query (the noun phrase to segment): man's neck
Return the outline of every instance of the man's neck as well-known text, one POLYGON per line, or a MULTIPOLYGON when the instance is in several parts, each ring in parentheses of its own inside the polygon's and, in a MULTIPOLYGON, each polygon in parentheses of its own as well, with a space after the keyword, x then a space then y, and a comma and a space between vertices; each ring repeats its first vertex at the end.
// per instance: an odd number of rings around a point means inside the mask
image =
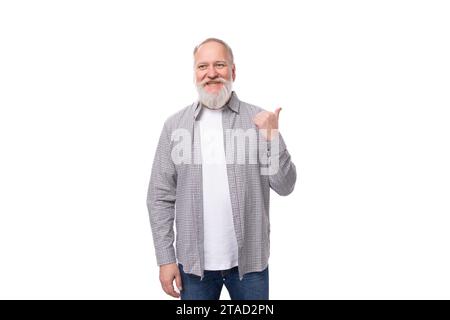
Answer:
POLYGON ((212 108, 205 106, 207 105, 201 104, 202 106, 203 107, 212 111, 218 111, 223 110, 226 106, 226 105, 225 103, 222 107, 218 108, 212 108))

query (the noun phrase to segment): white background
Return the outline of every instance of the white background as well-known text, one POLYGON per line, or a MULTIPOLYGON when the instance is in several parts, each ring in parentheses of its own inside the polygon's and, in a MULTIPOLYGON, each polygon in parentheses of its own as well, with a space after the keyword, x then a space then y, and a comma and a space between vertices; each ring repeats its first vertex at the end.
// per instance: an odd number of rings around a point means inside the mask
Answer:
POLYGON ((237 74, 235 89, 240 99, 270 110, 281 107, 280 128, 297 169, 298 177, 295 191, 288 197, 271 196, 271 223, 270 294, 272 299, 450 299, 450 201, 450 124, 450 18, 449 3, 443 1, 259 1, 0 1, 0 299, 170 299, 160 288, 146 204, 146 194, 155 148, 165 118, 197 99, 192 77, 192 50, 197 43, 210 36, 222 38, 234 49, 237 74))

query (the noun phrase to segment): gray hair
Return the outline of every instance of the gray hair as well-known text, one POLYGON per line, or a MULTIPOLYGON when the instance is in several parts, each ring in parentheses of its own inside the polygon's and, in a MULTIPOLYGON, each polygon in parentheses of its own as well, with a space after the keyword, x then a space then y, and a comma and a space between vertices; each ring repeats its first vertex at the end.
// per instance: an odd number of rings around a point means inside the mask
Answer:
POLYGON ((216 42, 222 44, 226 49, 231 59, 231 64, 234 64, 234 58, 232 50, 228 44, 222 40, 217 38, 207 38, 207 39, 203 41, 194 48, 193 54, 195 55, 200 46, 208 42, 216 42))

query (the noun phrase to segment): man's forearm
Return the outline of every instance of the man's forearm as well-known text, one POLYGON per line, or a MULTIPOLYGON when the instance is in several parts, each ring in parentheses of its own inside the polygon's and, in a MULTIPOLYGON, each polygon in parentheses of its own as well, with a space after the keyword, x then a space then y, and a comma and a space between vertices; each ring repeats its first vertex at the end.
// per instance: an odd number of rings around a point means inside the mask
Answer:
POLYGON ((173 229, 174 223, 177 179, 177 175, 175 167, 170 157, 170 140, 167 128, 164 125, 159 141, 157 149, 155 154, 147 197, 147 205, 149 213, 156 256, 158 265, 172 263, 176 262, 175 251, 173 246, 174 240, 174 233, 173 229))
POLYGON ((277 164, 273 173, 269 175, 269 183, 271 188, 280 195, 285 196, 291 193, 294 189, 297 177, 295 164, 291 161, 291 157, 287 149, 285 142, 280 133, 277 133, 276 138, 268 142, 268 151, 267 155, 269 159, 269 166, 277 164), (270 148, 276 143, 277 148, 270 148))

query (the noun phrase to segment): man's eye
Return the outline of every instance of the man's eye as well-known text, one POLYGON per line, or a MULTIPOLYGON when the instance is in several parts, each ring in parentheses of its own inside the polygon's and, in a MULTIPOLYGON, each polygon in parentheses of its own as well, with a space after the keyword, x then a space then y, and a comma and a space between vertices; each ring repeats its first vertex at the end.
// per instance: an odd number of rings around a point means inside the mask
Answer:
POLYGON ((206 69, 206 65, 202 65, 198 66, 198 69, 202 70, 206 69))
POLYGON ((225 67, 225 64, 221 63, 215 65, 219 68, 221 68, 225 67))

